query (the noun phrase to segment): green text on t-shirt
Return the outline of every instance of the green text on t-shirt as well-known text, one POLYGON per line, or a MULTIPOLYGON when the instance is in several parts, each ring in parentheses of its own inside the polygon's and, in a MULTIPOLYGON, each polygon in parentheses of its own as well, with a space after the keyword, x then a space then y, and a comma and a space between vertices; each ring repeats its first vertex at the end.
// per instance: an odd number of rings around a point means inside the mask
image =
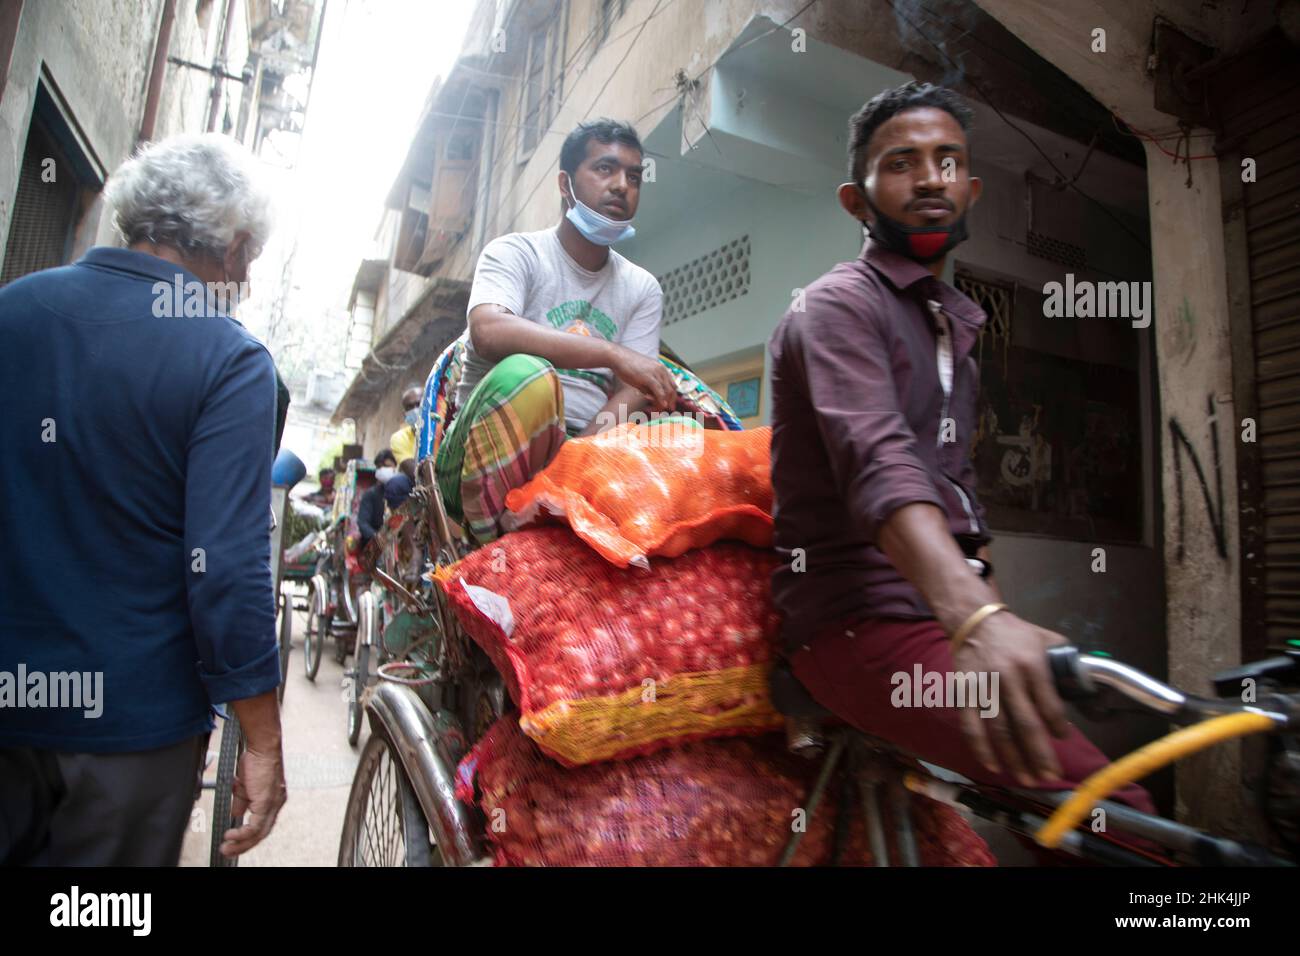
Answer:
POLYGON ((612 341, 617 333, 617 328, 611 318, 585 300, 572 300, 553 307, 546 314, 548 321, 557 329, 566 329, 574 323, 580 321, 598 333, 607 341, 612 341))

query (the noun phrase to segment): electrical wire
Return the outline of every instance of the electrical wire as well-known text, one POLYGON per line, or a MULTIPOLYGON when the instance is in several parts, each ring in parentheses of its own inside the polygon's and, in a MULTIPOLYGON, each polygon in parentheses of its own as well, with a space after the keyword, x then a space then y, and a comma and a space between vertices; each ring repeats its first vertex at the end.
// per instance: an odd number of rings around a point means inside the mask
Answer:
MULTIPOLYGON (((1028 82, 1041 87, 1045 76, 1051 80, 1051 85, 1071 95, 1056 96, 1051 90, 1044 94, 1056 107, 1064 106, 1070 116, 1086 123, 1092 123, 1092 115, 1081 114, 1074 106, 1076 85, 1066 77, 1067 86, 1058 81, 1059 71, 1045 73, 1032 64, 982 37, 972 28, 944 43, 949 46, 968 38, 1022 71, 1028 82)), ((939 24, 946 24, 941 15, 917 0, 917 7, 939 24)), ((989 62, 986 58, 975 54, 984 64, 989 62)), ((1176 127, 1172 132, 1173 137, 1181 134, 1176 127)), ((1205 133, 1196 136, 1213 136, 1213 133, 1205 133)), ((1171 136, 1160 136, 1162 140, 1171 136)), ((1120 130, 1125 135, 1130 135, 1120 130)))
MULTIPOLYGON (((723 58, 737 52, 754 43, 765 38, 782 29, 805 12, 820 0, 809 0, 789 18, 765 32, 754 37, 737 47, 723 52, 708 65, 699 71, 684 84, 685 87, 693 87, 707 73, 718 66, 723 58)), ((679 85, 672 96, 646 111, 634 120, 634 124, 640 122, 664 106, 679 99, 682 94, 682 85, 679 85)))
MULTIPOLYGON (((1205 154, 1193 156, 1185 156, 1176 151, 1172 153, 1164 147, 1156 136, 1139 129, 1113 112, 1111 112, 1112 121, 1118 131, 1127 135, 1133 135, 1137 138, 1146 140, 1153 144, 1159 151, 1177 161, 1208 160, 1216 160, 1220 158, 1215 154, 1205 154), (1118 125, 1122 122, 1134 132, 1129 133, 1118 125)), ((1190 132, 1179 131, 1175 136, 1162 137, 1166 139, 1176 139, 1181 143, 1192 139, 1190 132)), ((1211 133, 1202 135, 1215 135, 1211 133)))
POLYGON ((1086 168, 1099 140, 1101 131, 1100 125, 1095 131, 1078 169, 1073 176, 1068 180, 1067 184, 1072 185, 1081 177, 1086 168))

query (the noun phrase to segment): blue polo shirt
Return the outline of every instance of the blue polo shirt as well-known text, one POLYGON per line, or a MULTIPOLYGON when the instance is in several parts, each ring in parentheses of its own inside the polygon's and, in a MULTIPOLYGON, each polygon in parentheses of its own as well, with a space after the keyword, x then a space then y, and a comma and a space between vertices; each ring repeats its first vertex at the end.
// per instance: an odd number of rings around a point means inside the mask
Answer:
POLYGON ((73 265, 28 275, 0 289, 0 746, 21 745, 73 752, 139 751, 164 746, 212 729, 211 705, 263 694, 279 683, 270 559, 270 495, 277 394, 274 364, 266 348, 233 319, 204 308, 203 316, 176 315, 175 282, 200 282, 195 275, 150 254, 96 247, 73 265), (58 675, 77 674, 80 693, 99 699, 74 701, 74 682, 58 675))

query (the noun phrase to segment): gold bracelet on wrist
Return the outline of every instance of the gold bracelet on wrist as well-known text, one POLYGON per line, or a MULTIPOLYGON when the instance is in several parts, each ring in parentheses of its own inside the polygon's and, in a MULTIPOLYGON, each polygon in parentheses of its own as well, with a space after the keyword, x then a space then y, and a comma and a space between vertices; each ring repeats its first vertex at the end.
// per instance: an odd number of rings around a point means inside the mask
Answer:
POLYGON ((952 653, 956 652, 969 635, 988 617, 1000 611, 1007 610, 1008 606, 1003 603, 990 603, 982 606, 969 615, 966 619, 952 635, 950 645, 952 653))

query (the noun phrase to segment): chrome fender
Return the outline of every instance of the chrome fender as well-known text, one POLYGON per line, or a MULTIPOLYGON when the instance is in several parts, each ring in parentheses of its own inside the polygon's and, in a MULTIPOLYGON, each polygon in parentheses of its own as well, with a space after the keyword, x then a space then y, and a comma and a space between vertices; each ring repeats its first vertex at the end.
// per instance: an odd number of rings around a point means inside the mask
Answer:
POLYGON ((329 592, 329 583, 324 575, 318 573, 312 577, 311 584, 313 608, 318 617, 323 617, 328 604, 329 592))
POLYGON ((463 866, 475 863, 482 854, 476 846, 475 825, 468 810, 455 798, 454 785, 456 767, 447 764, 438 751, 433 715, 411 688, 388 681, 381 680, 371 691, 367 705, 372 731, 386 734, 398 755, 447 865, 463 866))
POLYGON ((357 646, 374 647, 379 631, 379 613, 378 602, 372 593, 367 591, 360 594, 358 598, 358 613, 357 646))

